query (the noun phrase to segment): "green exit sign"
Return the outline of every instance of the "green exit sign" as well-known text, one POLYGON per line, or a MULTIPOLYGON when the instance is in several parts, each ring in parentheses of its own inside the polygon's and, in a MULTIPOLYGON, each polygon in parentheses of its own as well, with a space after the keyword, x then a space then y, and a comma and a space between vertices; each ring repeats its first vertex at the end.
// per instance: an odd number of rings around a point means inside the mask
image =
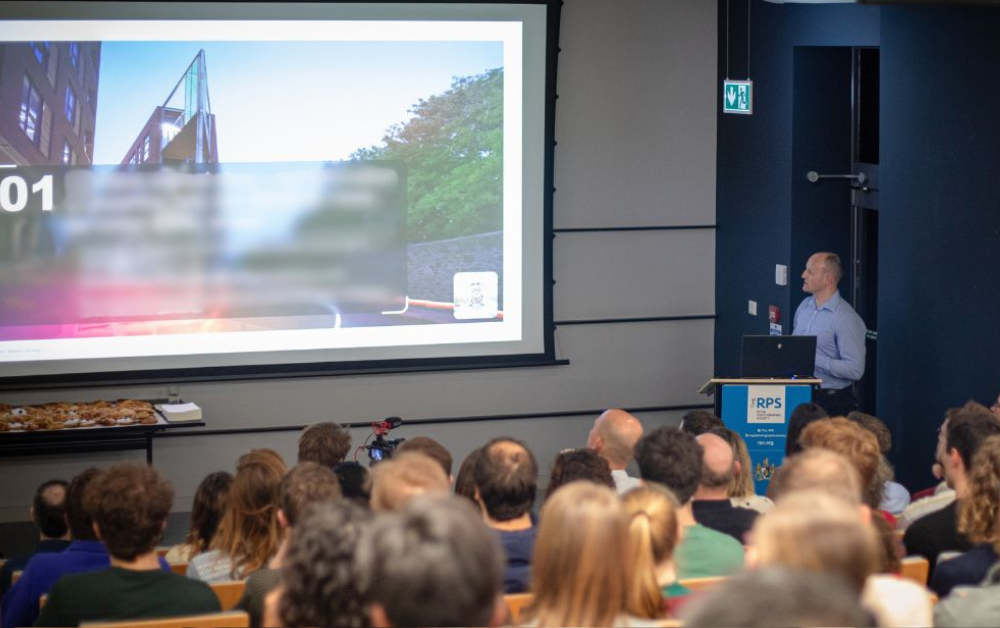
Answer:
POLYGON ((752 94, 753 82, 749 80, 730 80, 726 79, 723 85, 723 113, 752 115, 752 94))

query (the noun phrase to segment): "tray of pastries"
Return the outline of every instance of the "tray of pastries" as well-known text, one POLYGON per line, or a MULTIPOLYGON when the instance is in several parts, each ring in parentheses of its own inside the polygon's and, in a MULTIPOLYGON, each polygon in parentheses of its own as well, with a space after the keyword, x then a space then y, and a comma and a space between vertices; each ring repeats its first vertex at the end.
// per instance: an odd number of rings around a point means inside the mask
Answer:
POLYGON ((57 402, 31 406, 18 406, 0 403, 0 432, 33 432, 81 428, 118 427, 138 425, 156 425, 164 422, 148 401, 121 399, 116 401, 72 402, 57 402))

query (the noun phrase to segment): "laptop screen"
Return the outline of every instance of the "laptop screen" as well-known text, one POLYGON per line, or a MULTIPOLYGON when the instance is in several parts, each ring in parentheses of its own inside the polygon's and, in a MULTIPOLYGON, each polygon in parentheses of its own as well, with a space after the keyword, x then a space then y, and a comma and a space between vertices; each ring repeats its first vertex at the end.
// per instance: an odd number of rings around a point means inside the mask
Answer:
POLYGON ((813 377, 815 372, 815 354, 817 340, 815 336, 744 336, 742 342, 741 365, 741 377, 770 377, 779 378, 802 377, 813 377))

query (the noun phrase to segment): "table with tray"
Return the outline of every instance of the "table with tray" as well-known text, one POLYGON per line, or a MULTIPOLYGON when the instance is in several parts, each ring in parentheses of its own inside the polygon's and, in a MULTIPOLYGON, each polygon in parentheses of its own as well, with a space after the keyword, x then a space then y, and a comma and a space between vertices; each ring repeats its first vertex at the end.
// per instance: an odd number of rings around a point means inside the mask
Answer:
MULTIPOLYGON (((0 457, 93 452, 136 450, 145 450, 147 464, 153 464, 153 437, 158 432, 174 428, 203 427, 206 423, 202 420, 169 423, 160 412, 155 411, 157 422, 153 424, 134 423, 129 425, 76 427, 48 430, 23 431, 25 430, 0 432, 0 457)), ((150 400, 151 404, 155 405, 166 402, 166 400, 150 400)))

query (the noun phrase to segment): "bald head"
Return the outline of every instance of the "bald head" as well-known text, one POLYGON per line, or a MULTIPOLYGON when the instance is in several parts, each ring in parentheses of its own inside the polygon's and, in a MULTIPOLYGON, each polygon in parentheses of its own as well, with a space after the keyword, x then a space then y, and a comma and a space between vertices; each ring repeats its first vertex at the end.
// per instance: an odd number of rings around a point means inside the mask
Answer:
POLYGON ((612 469, 624 469, 633 456, 635 445, 643 434, 643 428, 638 419, 624 410, 616 409, 609 409, 603 413, 595 420, 593 428, 588 437, 587 446, 606 459, 612 469))
POLYGON ((706 433, 696 437, 697 442, 703 447, 703 471, 700 484, 704 489, 728 491, 728 487, 732 481, 735 472, 732 448, 726 440, 714 434, 706 433))

